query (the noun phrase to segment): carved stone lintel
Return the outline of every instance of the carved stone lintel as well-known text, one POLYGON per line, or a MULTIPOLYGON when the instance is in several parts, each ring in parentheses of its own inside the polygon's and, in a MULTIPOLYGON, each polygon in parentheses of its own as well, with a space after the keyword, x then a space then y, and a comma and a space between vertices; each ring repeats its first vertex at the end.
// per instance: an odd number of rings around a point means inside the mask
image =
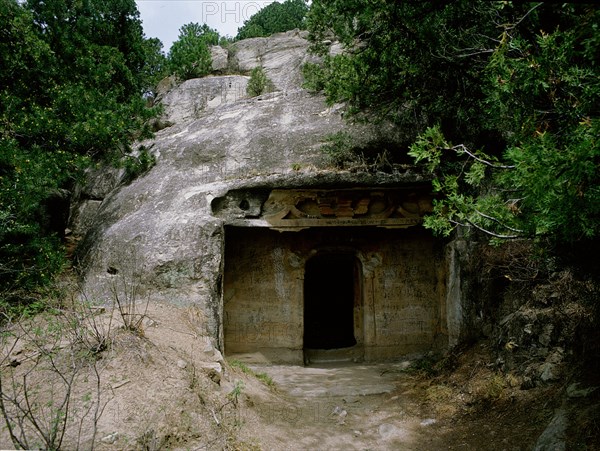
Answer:
POLYGON ((299 230, 312 227, 369 226, 391 228, 407 228, 421 223, 423 215, 432 210, 432 197, 427 193, 389 189, 350 189, 348 190, 273 190, 263 206, 262 219, 272 228, 279 230, 299 230))
POLYGON ((363 188, 328 190, 310 189, 276 189, 271 191, 259 190, 237 190, 228 192, 225 196, 214 199, 211 204, 213 214, 223 219, 227 225, 242 227, 264 227, 282 231, 299 231, 307 228, 324 227, 371 226, 389 228, 405 228, 420 224, 424 215, 432 210, 432 196, 426 188, 416 188, 363 188))

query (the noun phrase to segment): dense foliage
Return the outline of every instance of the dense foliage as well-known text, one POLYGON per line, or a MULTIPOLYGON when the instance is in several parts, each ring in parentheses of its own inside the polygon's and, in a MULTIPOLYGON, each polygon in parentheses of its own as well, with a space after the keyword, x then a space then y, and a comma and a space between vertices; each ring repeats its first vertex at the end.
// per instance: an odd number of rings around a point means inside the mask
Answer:
POLYGON ((219 44, 219 35, 217 31, 212 29, 206 24, 201 25, 197 23, 190 23, 181 27, 177 41, 174 42, 169 53, 168 59, 170 72, 176 75, 183 80, 202 77, 206 75, 210 72, 212 64, 211 54, 209 46, 219 44))
POLYGON ((600 7, 588 4, 540 2, 536 3, 451 0, 431 2, 376 0, 313 0, 307 20, 314 50, 324 56, 324 64, 305 67, 307 86, 324 91, 330 102, 347 101, 352 113, 389 118, 408 132, 404 150, 424 164, 435 176, 434 188, 443 194, 425 225, 442 234, 449 234, 457 224, 484 231, 498 238, 525 237, 545 237, 568 242, 597 237, 600 231, 600 153, 598 116, 600 101, 600 7), (345 48, 342 54, 330 57, 327 45, 337 38, 345 48))
POLYGON ((155 90, 159 82, 167 76, 169 75, 169 62, 163 51, 163 43, 157 38, 148 38, 143 41, 144 46, 145 60, 143 75, 144 84, 143 85, 143 91, 145 96, 151 98, 156 94, 155 90))
POLYGON ((61 266, 63 255, 60 244, 68 211, 69 192, 80 173, 93 159, 113 157, 126 151, 132 139, 146 133, 144 124, 155 112, 147 107, 141 94, 154 84, 161 65, 160 42, 145 39, 134 0, 88 0, 75 2, 67 0, 29 0, 23 3, 16 0, 0 0, 0 300, 13 302, 28 296, 32 289, 48 281, 61 266))
POLYGON ((307 2, 304 0, 286 0, 284 3, 274 2, 265 7, 245 21, 242 27, 238 28, 238 33, 235 39, 238 40, 256 37, 265 37, 279 32, 283 32, 294 29, 305 29, 305 24, 304 20, 308 10, 307 2))

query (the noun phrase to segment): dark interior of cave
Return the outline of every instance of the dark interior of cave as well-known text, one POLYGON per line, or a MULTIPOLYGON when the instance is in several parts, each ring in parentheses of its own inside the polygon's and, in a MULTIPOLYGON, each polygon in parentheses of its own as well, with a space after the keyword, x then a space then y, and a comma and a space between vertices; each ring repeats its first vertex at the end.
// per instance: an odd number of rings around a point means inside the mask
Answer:
POLYGON ((350 254, 338 253, 328 253, 315 256, 307 262, 304 283, 304 349, 333 349, 350 347, 356 344, 354 333, 353 314, 355 291, 355 257, 350 254))

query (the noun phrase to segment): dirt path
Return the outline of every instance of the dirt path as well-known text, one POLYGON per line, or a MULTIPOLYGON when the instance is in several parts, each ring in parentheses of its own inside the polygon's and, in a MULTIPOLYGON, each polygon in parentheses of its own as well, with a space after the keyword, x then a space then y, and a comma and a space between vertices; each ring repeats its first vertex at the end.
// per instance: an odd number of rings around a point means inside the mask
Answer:
POLYGON ((254 371, 267 373, 275 382, 282 401, 255 405, 253 410, 259 414, 263 429, 259 435, 263 449, 326 450, 336 449, 353 450, 379 450, 383 449, 406 450, 430 449, 432 431, 439 428, 439 423, 421 402, 413 379, 400 371, 408 366, 409 362, 392 364, 363 365, 359 364, 331 364, 307 367, 289 366, 252 366, 254 371))

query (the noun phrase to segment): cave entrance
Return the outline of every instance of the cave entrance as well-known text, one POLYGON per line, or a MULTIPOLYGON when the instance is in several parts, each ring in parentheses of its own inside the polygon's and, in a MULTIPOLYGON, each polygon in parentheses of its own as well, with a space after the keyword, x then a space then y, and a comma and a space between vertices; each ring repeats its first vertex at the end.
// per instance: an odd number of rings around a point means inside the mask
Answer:
POLYGON ((356 333, 360 328, 360 321, 359 314, 360 308, 359 263, 356 257, 349 253, 327 253, 319 254, 308 260, 305 267, 304 288, 304 350, 328 350, 354 347, 357 343, 356 333))

